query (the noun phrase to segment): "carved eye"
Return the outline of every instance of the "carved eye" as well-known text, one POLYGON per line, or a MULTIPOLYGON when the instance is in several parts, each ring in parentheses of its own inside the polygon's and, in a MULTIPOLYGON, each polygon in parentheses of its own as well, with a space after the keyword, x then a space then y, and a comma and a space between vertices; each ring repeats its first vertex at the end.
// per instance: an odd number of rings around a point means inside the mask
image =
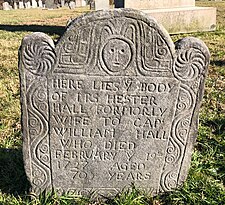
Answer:
POLYGON ((112 47, 110 50, 110 53, 114 53, 114 49, 112 47))
POLYGON ((123 49, 121 49, 120 52, 122 54, 126 51, 123 49))

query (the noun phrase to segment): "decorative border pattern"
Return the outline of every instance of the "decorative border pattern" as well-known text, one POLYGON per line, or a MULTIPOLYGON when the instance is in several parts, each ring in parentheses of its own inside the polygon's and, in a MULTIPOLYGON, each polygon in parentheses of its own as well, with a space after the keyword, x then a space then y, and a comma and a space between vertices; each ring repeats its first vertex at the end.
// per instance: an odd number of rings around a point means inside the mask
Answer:
MULTIPOLYGON (((161 176, 159 192, 171 191, 179 185, 183 183, 184 179, 180 177, 182 174, 182 165, 184 165, 185 157, 189 159, 188 164, 190 161, 190 154, 186 153, 186 148, 189 143, 194 143, 190 140, 193 138, 192 134, 197 135, 196 131, 198 126, 198 114, 196 115, 199 111, 200 102, 202 97, 204 83, 204 79, 206 75, 209 62, 209 52, 205 44, 197 39, 193 38, 184 38, 176 43, 176 55, 173 68, 174 76, 181 82, 181 86, 176 107, 176 111, 174 119, 172 123, 171 135, 169 139, 167 150, 167 154, 164 165, 163 172, 161 176)), ((185 177, 187 174, 187 170, 185 170, 185 177)))
POLYGON ((22 102, 22 106, 27 109, 22 113, 23 127, 27 127, 27 131, 23 133, 24 143, 23 147, 24 153, 29 159, 25 164, 27 174, 32 186, 32 192, 39 193, 44 190, 51 188, 50 146, 49 131, 49 108, 47 84, 47 75, 52 71, 55 61, 55 54, 52 40, 47 35, 40 33, 35 33, 24 38, 20 53, 21 53, 20 76, 21 80, 23 80, 21 88, 22 102))

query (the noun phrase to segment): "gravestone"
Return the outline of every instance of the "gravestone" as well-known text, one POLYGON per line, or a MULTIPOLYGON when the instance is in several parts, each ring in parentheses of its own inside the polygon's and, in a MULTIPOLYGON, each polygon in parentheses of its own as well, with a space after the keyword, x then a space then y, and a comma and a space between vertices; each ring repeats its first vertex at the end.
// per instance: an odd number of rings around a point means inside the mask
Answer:
POLYGON ((15 10, 18 9, 17 2, 15 2, 14 1, 13 6, 15 10))
POLYGON ((109 0, 95 0, 95 10, 103 10, 101 9, 105 10, 108 10, 109 8, 109 0))
POLYGON ((25 169, 33 191, 37 193, 46 189, 53 189, 60 193, 88 195, 94 192, 101 195, 113 195, 132 183, 141 188, 154 194, 172 190, 183 183, 186 178, 191 158, 191 154, 197 134, 199 110, 204 88, 204 83, 209 62, 209 51, 203 42, 195 38, 184 38, 174 44, 165 29, 158 24, 154 19, 137 11, 124 9, 119 10, 91 12, 72 21, 56 45, 50 37, 43 33, 36 33, 26 36, 22 41, 19 60, 23 132, 23 150, 25 169))
POLYGON ((3 5, 3 10, 8 11, 6 10, 11 10, 11 7, 8 2, 5 2, 1 5, 3 5))
POLYGON ((54 0, 46 0, 45 3, 45 8, 49 9, 53 9, 55 6, 54 0))
POLYGON ((65 5, 65 0, 61 0, 61 7, 64 7, 65 5))
POLYGON ((43 5, 42 0, 38 0, 38 6, 39 8, 43 8, 43 5))
POLYGON ((26 1, 28 2, 25 2, 25 7, 26 9, 30 9, 31 8, 31 4, 30 1, 26 1))
POLYGON ((75 9, 76 7, 76 5, 74 1, 70 1, 69 4, 69 8, 71 9, 75 9))
POLYGON ((24 5, 23 1, 19 1, 19 9, 24 9, 24 5))
POLYGON ((165 0, 150 0, 152 1, 146 0, 115 0, 115 8, 131 8, 140 10, 145 13, 153 17, 166 28, 169 33, 183 33, 190 32, 207 31, 211 31, 216 29, 216 8, 208 7, 195 7, 195 0, 169 0, 171 1, 165 0))
POLYGON ((32 2, 32 8, 37 8, 38 4, 37 6, 37 1, 35 0, 30 1, 32 2))

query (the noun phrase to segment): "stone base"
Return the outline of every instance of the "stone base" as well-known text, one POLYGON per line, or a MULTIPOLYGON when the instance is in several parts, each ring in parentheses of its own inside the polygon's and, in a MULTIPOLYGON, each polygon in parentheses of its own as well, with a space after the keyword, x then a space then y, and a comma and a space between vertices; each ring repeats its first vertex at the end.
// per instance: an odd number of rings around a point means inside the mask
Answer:
POLYGON ((183 8, 163 9, 146 10, 142 10, 142 12, 146 13, 153 17, 160 23, 164 26, 164 27, 170 34, 181 33, 197 32, 202 31, 212 31, 216 29, 216 8, 210 7, 188 7, 183 8))

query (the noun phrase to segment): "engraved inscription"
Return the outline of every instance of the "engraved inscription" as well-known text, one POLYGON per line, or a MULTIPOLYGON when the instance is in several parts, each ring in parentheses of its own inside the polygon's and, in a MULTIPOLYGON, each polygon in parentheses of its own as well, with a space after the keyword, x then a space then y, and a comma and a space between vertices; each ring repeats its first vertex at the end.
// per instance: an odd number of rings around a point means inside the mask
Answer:
MULTIPOLYGON (((148 150, 155 150, 155 144, 161 143, 165 150, 170 135, 168 128, 175 113, 174 107, 167 104, 168 99, 176 103, 179 87, 179 82, 173 79, 149 78, 146 82, 146 78, 96 77, 89 77, 88 81, 84 78, 80 76, 73 77, 72 75, 64 76, 60 75, 49 79, 50 91, 50 114, 51 130, 50 143, 54 145, 54 149, 51 153, 53 159, 52 163, 53 171, 53 181, 55 181, 55 186, 59 187, 56 179, 59 175, 62 179, 67 181, 70 188, 74 188, 74 179, 90 182, 96 183, 100 174, 102 183, 107 183, 110 187, 116 182, 118 187, 122 187, 122 182, 127 181, 128 184, 135 180, 138 183, 147 182, 151 179, 156 183, 159 178, 152 179, 152 174, 149 170, 153 163, 148 154, 148 150), (99 164, 105 168, 101 170, 98 169, 99 164), (146 157, 139 154, 145 152, 146 157), (148 147, 144 146, 148 142, 148 147)), ((163 163, 159 163, 157 168, 160 173, 163 167, 163 163)), ((75 187, 82 188, 78 182, 75 187)), ((165 152, 160 153, 165 157, 165 152)))

